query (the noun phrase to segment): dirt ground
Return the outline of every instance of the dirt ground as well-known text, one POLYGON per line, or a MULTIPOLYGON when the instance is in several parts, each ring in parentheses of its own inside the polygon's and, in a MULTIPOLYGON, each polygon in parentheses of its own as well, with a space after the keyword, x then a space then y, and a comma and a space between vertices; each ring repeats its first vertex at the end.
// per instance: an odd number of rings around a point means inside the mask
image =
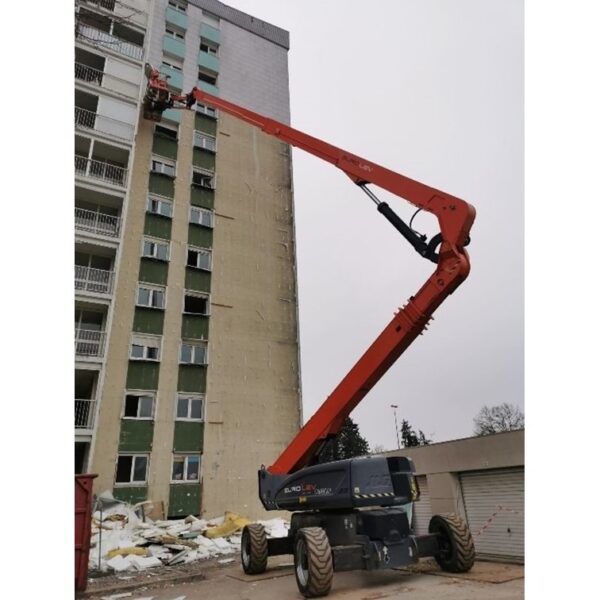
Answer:
MULTIPOLYGON (((224 564, 212 561, 194 565, 194 569, 180 569, 165 575, 169 580, 162 579, 158 574, 141 573, 132 580, 117 580, 122 585, 136 585, 135 589, 117 589, 111 579, 99 579, 91 582, 85 597, 90 600, 100 600, 115 594, 129 594, 121 600, 185 600, 204 600, 208 599, 229 600, 302 600, 297 589, 290 557, 278 557, 269 561, 269 569, 262 575, 250 577, 244 574, 237 558, 234 563, 224 564), (182 582, 180 578, 188 576, 188 580, 182 582)), ((521 600, 524 595, 524 571, 523 566, 484 562, 477 562, 470 574, 456 576, 440 572, 433 564, 424 563, 419 566, 418 572, 403 569, 377 572, 348 572, 335 574, 332 592, 327 598, 351 600, 377 600, 384 599, 429 600, 436 598, 447 600, 521 600)))

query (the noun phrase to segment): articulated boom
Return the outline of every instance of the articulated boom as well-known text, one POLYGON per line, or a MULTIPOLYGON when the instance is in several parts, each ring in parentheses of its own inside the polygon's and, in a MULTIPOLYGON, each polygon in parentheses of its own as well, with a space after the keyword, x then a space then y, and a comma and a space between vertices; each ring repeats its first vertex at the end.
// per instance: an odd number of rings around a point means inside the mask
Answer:
POLYGON ((438 265, 434 272, 417 293, 408 300, 317 411, 298 433, 279 457, 267 470, 272 475, 291 474, 312 463, 325 441, 339 432, 345 419, 399 357, 425 328, 437 307, 467 278, 470 268, 468 254, 464 248, 469 242, 469 233, 475 217, 475 209, 465 201, 406 177, 293 128, 195 88, 188 95, 176 96, 169 93, 166 83, 155 69, 147 68, 148 88, 144 102, 144 116, 159 122, 163 110, 170 108, 190 108, 197 102, 212 106, 259 128, 266 133, 301 149, 338 167, 356 184, 362 188, 377 205, 378 209, 422 255, 438 265), (406 200, 419 209, 432 213, 437 217, 440 231, 428 244, 396 215, 385 202, 380 202, 366 185, 374 184, 406 200), (439 244, 439 253, 434 252, 439 244))

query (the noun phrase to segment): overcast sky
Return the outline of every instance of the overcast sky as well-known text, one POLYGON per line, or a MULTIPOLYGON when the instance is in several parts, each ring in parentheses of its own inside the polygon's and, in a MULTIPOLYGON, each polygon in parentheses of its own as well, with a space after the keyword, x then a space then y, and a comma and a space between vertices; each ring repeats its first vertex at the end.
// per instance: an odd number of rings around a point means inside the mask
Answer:
MULTIPOLYGON (((521 0, 435 0, 341 1, 227 0, 230 5, 291 32, 289 59, 292 125, 347 150, 471 202, 478 211, 469 248, 472 264, 471 276, 440 308, 426 335, 419 337, 352 414, 370 443, 392 448, 397 445, 391 404, 399 404, 398 416, 439 441, 472 435, 472 419, 482 405, 509 402, 523 406, 523 9, 521 0)), ((298 264, 303 398, 305 420, 311 416, 408 297, 418 290, 432 271, 433 265, 420 258, 376 210, 373 204, 339 170, 298 150, 293 151, 298 264)), ((380 193, 402 217, 409 218, 413 211, 408 202, 380 193)), ((435 219, 419 215, 413 226, 431 235, 435 232, 435 219)))

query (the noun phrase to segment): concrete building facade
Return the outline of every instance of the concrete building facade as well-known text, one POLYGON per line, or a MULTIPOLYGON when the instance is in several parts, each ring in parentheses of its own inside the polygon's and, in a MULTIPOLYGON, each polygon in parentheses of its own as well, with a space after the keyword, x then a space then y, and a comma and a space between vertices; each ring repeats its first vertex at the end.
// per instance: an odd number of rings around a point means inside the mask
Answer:
POLYGON ((202 105, 191 111, 168 110, 159 124, 141 119, 140 103, 145 88, 144 63, 161 68, 174 92, 189 91, 194 85, 277 119, 290 122, 287 61, 288 33, 213 0, 78 0, 77 7, 75 90, 76 341, 75 346, 76 472, 97 472, 96 491, 111 490, 116 497, 135 503, 147 500, 162 504, 170 518, 190 514, 217 515, 230 508, 255 517, 261 513, 256 486, 256 469, 274 460, 301 425, 296 276, 291 154, 288 146, 231 117, 202 105))
POLYGON ((387 456, 408 456, 414 461, 422 499, 413 505, 413 526, 418 534, 427 533, 431 515, 449 512, 457 513, 467 521, 473 535, 477 555, 482 558, 520 562, 524 560, 524 429, 484 436, 468 438, 386 452, 387 456))

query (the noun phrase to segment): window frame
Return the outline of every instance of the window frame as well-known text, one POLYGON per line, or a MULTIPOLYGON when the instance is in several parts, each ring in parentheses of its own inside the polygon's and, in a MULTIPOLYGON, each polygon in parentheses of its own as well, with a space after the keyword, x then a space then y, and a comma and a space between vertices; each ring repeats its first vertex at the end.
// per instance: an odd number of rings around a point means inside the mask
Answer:
POLYGON ((211 72, 202 67, 198 68, 197 77, 198 80, 213 86, 218 87, 218 73, 211 72), (202 75, 206 78, 210 78, 211 82, 206 80, 199 76, 202 75))
MULTIPOLYGON (((173 62, 169 62, 163 57, 161 61, 161 66, 166 66, 164 67, 170 68, 178 72, 183 72, 183 65, 176 64, 173 62)), ((169 58, 169 60, 174 60, 170 58, 169 58)))
POLYGON ((174 205, 172 199, 167 198, 154 195, 148 195, 146 205, 146 213, 158 216, 165 218, 172 219, 173 217, 173 207, 174 205), (169 206, 170 210, 170 214, 163 214, 160 210, 156 211, 150 210, 150 206, 152 202, 156 202, 163 205, 169 206))
POLYGON ((147 236, 142 236, 142 243, 141 256, 152 260, 156 260, 162 262, 169 262, 170 258, 170 241, 166 241, 158 238, 154 238, 147 236), (167 247, 166 258, 162 258, 158 257, 158 253, 156 251, 151 255, 147 255, 144 253, 146 244, 146 242, 154 244, 157 249, 159 244, 167 247))
POLYGON ((177 175, 177 161, 168 158, 153 154, 150 160, 150 173, 158 174, 170 178, 175 179, 177 175), (169 167, 173 169, 173 174, 166 173, 164 167, 169 167), (154 169, 154 162, 162 165, 161 169, 154 169))
POLYGON ((218 119, 218 113, 217 109, 201 103, 196 103, 196 112, 216 120, 218 119))
POLYGON ((211 41, 206 38, 200 37, 200 52, 203 52, 212 56, 219 57, 219 45, 211 41), (203 45, 210 50, 207 51, 202 49, 203 45))
POLYGON ((146 485, 148 481, 148 474, 150 458, 150 455, 145 453, 129 453, 126 452, 122 453, 118 453, 115 465, 114 486, 123 486, 146 485), (132 460, 129 479, 127 482, 117 481, 117 477, 119 469, 119 458, 132 457, 132 460), (145 476, 143 480, 137 480, 133 479, 135 470, 136 460, 142 458, 146 460, 145 476))
POLYGON ((171 38, 180 40, 185 42, 185 32, 183 32, 177 28, 170 24, 165 24, 165 35, 171 38))
POLYGON ((186 257, 186 261, 185 266, 191 268, 196 269, 208 272, 212 272, 212 249, 208 248, 203 248, 187 244, 187 248, 186 257), (196 263, 196 265, 190 265, 188 261, 190 251, 196 252, 199 254, 203 253, 208 254, 209 258, 209 268, 205 268, 200 266, 196 263))
POLYGON ((162 353, 162 336, 155 336, 147 334, 132 333, 129 346, 129 360, 145 362, 151 362, 156 363, 160 362, 162 353), (142 357, 136 357, 132 355, 133 346, 140 346, 144 348, 142 357), (157 348, 157 357, 155 358, 149 357, 147 350, 150 348, 157 348), (144 342, 154 341, 158 341, 158 345, 146 345, 144 342))
POLYGON ((217 152, 217 137, 205 132, 195 129, 193 136, 193 146, 213 153, 217 152), (211 144, 205 144, 208 140, 211 144), (200 139, 202 143, 197 143, 200 139))
POLYGON ((206 395, 202 393, 196 393, 178 392, 176 396, 175 411, 174 421, 195 422, 205 422, 205 403, 206 395), (201 405, 201 417, 197 418, 191 416, 191 401, 200 401, 201 405), (178 414, 179 402, 183 399, 187 400, 187 417, 179 417, 178 414))
POLYGON ((183 340, 180 342, 179 353, 179 365, 204 366, 208 366, 208 342, 205 340, 183 340), (192 350, 190 362, 184 362, 182 357, 183 347, 186 346, 190 346, 192 350), (198 348, 204 348, 204 362, 201 363, 193 361, 196 356, 196 352, 198 348))
MULTIPOLYGON (((189 223, 192 224, 211 229, 214 229, 214 211, 206 208, 193 205, 191 204, 188 216, 189 223), (195 211, 200 213, 205 214, 210 216, 210 224, 206 224, 199 222, 193 220, 192 216, 195 211)), ((212 265, 212 259, 211 261, 211 267, 212 265)))
POLYGON ((210 316, 210 293, 199 292, 191 290, 184 289, 182 300, 182 315, 201 316, 210 316), (206 299, 207 313, 199 313, 189 312, 185 310, 185 300, 187 296, 189 296, 206 299))
POLYGON ((154 421, 156 410, 156 391, 136 390, 125 390, 123 401, 121 418, 129 420, 154 421), (137 416, 128 416, 125 414, 127 398, 129 396, 134 396, 140 398, 151 398, 152 402, 152 407, 151 416, 148 417, 144 416, 139 416, 140 409, 140 405, 138 402, 137 412, 137 416))
POLYGON ((212 190, 212 191, 216 190, 216 177, 215 172, 204 168, 192 165, 191 180, 191 185, 197 186, 203 189, 212 190), (210 178, 210 185, 207 185, 200 183, 194 181, 194 175, 196 174, 205 177, 210 178))
POLYGON ((183 2, 179 0, 168 0, 168 6, 170 6, 175 10, 183 14, 187 14, 187 6, 188 6, 187 2, 183 2))
POLYGON ((188 484, 193 483, 200 484, 201 480, 202 453, 178 453, 173 453, 172 458, 170 480, 170 484, 188 484), (198 475, 197 479, 187 479, 189 462, 188 459, 192 457, 198 458, 198 475), (183 479, 173 479, 173 469, 176 458, 184 458, 184 464, 183 479))
POLYGON ((167 298, 167 287, 154 284, 150 284, 143 282, 138 282, 136 293, 136 307, 139 307, 157 310, 166 310, 167 298), (149 297, 150 299, 150 304, 141 304, 139 300, 139 293, 141 288, 147 289, 150 293, 149 297), (155 306, 151 303, 155 292, 162 292, 163 296, 163 306, 155 306))

